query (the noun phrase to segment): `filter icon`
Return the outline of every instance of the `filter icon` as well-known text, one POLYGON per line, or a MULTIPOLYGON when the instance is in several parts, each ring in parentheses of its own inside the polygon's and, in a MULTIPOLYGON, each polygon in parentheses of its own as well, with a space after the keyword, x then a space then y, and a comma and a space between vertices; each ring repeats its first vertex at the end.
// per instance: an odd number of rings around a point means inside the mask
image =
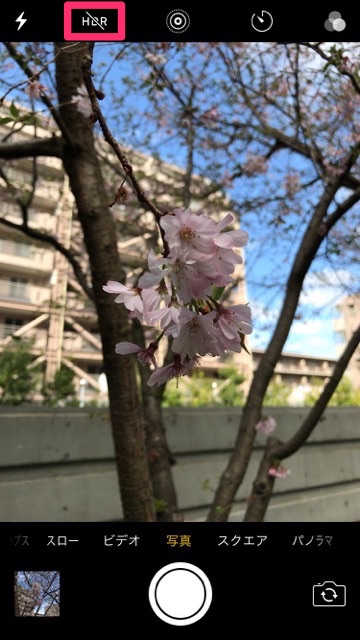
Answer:
POLYGON ((329 15, 327 20, 326 20, 324 25, 326 30, 332 32, 334 31, 339 32, 343 31, 346 27, 346 23, 344 19, 342 18, 341 13, 337 11, 332 11, 329 15))

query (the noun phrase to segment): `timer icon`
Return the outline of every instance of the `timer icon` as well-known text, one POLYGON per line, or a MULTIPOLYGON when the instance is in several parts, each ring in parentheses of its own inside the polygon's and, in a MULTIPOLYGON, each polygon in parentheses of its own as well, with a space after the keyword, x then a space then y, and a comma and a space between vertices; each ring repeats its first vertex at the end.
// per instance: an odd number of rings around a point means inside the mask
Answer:
POLYGON ((251 24, 254 29, 258 32, 263 33, 269 31, 273 25, 273 18, 271 14, 266 10, 262 10, 262 11, 258 13, 254 13, 251 18, 251 24))

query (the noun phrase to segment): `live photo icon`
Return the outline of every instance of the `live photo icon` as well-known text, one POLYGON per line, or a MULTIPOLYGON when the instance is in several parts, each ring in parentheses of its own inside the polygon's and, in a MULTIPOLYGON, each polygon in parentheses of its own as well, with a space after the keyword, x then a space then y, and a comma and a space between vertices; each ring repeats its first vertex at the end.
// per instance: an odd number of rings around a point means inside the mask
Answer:
POLYGON ((69 1, 64 3, 64 39, 67 41, 79 41, 83 40, 90 41, 120 41, 125 39, 125 2, 73 2, 69 1))

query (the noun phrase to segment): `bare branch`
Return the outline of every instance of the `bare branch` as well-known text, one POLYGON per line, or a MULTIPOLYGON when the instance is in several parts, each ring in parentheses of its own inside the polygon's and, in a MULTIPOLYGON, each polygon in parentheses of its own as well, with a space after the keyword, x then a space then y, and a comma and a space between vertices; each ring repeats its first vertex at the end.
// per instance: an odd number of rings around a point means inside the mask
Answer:
POLYGON ((325 410, 327 405, 338 385, 342 377, 353 354, 360 343, 360 324, 353 334, 346 347, 342 355, 337 362, 332 375, 315 404, 294 436, 285 443, 278 444, 273 448, 272 453, 274 457, 281 460, 294 454, 305 442, 311 434, 325 410))
POLYGON ((94 121, 98 121, 104 136, 105 140, 113 149, 133 187, 139 202, 147 209, 152 212, 158 225, 164 246, 164 255, 168 255, 169 250, 163 229, 160 225, 160 220, 163 214, 156 206, 146 195, 139 182, 133 172, 133 168, 120 146, 113 136, 108 126, 99 104, 97 93, 92 80, 91 71, 92 59, 90 55, 86 55, 83 60, 82 67, 84 82, 86 86, 93 109, 94 121))
POLYGON ((349 78, 356 92, 360 95, 360 85, 355 75, 351 70, 346 68, 346 64, 341 64, 337 61, 333 55, 328 55, 321 49, 319 44, 314 44, 307 42, 303 42, 298 44, 300 44, 314 51, 324 59, 331 66, 332 66, 338 70, 340 74, 349 78))
POLYGON ((88 286, 86 278, 80 264, 70 250, 66 249, 55 237, 31 228, 25 223, 20 224, 14 223, 4 218, 0 218, 0 223, 6 226, 17 230, 34 239, 50 244, 66 258, 73 268, 75 276, 87 297, 93 301, 94 297, 93 290, 88 286))
MULTIPOLYGON (((49 110, 66 141, 72 147, 73 143, 66 127, 56 107, 52 103, 49 97, 45 93, 41 93, 41 100, 49 110)), ((30 80, 32 80, 38 76, 40 72, 34 73, 32 69, 28 65, 24 57, 11 42, 4 42, 4 44, 11 56, 30 80)), ((57 52, 54 58, 55 61, 60 52, 57 52)), ((78 43, 71 43, 72 48, 73 46, 78 43)))
POLYGON ((31 157, 48 156, 62 158, 64 143, 62 137, 54 136, 44 139, 35 139, 27 141, 23 141, 14 143, 0 143, 0 158, 9 160, 27 157, 31 157))

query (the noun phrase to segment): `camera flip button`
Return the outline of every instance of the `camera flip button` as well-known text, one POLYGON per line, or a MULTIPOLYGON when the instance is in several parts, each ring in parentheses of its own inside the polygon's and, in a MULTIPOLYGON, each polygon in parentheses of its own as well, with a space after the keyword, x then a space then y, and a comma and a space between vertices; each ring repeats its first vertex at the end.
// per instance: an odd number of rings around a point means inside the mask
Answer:
POLYGON ((337 584, 332 581, 325 581, 313 586, 313 607, 342 607, 346 606, 346 586, 337 584))

